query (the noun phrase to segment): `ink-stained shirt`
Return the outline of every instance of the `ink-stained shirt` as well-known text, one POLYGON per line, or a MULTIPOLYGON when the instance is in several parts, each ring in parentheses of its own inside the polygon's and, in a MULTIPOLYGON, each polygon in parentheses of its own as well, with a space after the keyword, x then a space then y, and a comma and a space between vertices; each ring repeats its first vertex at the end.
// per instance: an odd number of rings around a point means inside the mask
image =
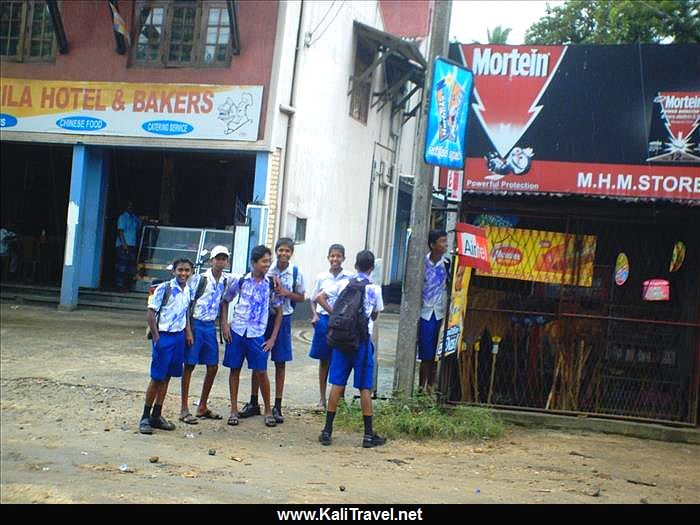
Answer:
MULTIPOLYGON (((270 278, 275 276, 279 278, 282 286, 287 290, 304 295, 305 293, 305 288, 303 276, 299 268, 297 266, 297 275, 296 284, 294 284, 293 273, 293 267, 290 263, 284 270, 280 270, 277 265, 277 262, 274 262, 267 274, 270 278)), ((283 307, 283 316, 291 315, 294 311, 289 298, 285 296, 283 307)))
MULTIPOLYGON (((117 223, 117 229, 123 231, 127 246, 136 246, 138 234, 141 226, 141 221, 139 217, 134 214, 124 211, 119 217, 117 223)), ((122 246, 121 236, 117 235, 116 240, 116 247, 122 246)))
MULTIPOLYGON (((368 330, 370 337, 372 334, 373 326, 374 322, 371 317, 372 312, 379 312, 383 311, 384 307, 382 292, 381 287, 375 284, 368 284, 365 289, 365 295, 363 305, 365 314, 369 319, 368 330)), ((371 282, 370 277, 366 274, 360 272, 343 281, 337 286, 338 290, 338 294, 349 284, 351 280, 360 280, 365 279, 371 282)))
POLYGON ((218 316, 221 302, 231 277, 228 273, 222 272, 218 282, 216 280, 211 269, 209 269, 203 274, 199 274, 192 277, 188 283, 191 293, 191 301, 195 301, 196 292, 199 286, 202 277, 206 277, 206 286, 202 294, 193 307, 193 318, 202 321, 214 321, 218 316))
POLYGON ((445 316, 447 305, 447 268, 446 266, 447 260, 444 256, 436 263, 432 263, 429 252, 426 256, 424 284, 422 297, 421 318, 428 321, 434 313, 436 320, 441 320, 445 316))
MULTIPOLYGON (((340 292, 339 287, 342 283, 346 283, 353 273, 341 269, 339 274, 335 275, 329 271, 319 273, 315 280, 314 287, 310 295, 311 300, 315 300, 322 290, 326 293, 328 303, 332 308, 340 292)), ((329 315, 321 305, 317 304, 316 308, 316 312, 321 315, 329 315)))
POLYGON ((185 329, 187 312, 190 302, 190 290, 186 285, 183 290, 178 283, 176 278, 159 284, 153 294, 148 301, 148 308, 160 314, 158 322, 158 328, 159 332, 179 332, 185 329), (170 295, 166 304, 162 305, 165 290, 167 286, 170 286, 170 295))
POLYGON ((264 335, 271 309, 281 307, 283 303, 283 298, 271 290, 271 284, 266 276, 258 281, 254 280, 250 272, 244 276, 239 289, 240 278, 232 276, 223 299, 230 303, 235 297, 239 298, 234 304, 234 310, 230 328, 238 335, 242 337, 254 338, 264 335))

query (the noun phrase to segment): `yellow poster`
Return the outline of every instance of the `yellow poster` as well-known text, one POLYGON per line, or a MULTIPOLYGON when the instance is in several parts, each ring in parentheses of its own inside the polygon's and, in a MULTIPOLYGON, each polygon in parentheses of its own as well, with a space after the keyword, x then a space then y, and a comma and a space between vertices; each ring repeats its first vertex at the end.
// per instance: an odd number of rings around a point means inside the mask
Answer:
POLYGON ((489 254, 491 266, 491 273, 478 272, 480 275, 557 284, 566 284, 585 287, 591 287, 596 247, 596 237, 589 235, 576 235, 545 231, 496 227, 486 227, 489 254))
POLYGON ((441 352, 443 347, 442 342, 444 336, 445 341, 445 355, 448 355, 456 351, 461 345, 463 330, 463 321, 467 306, 468 295, 468 291, 472 270, 472 268, 465 266, 460 266, 456 257, 454 263, 455 268, 452 269, 452 286, 449 309, 446 318, 447 326, 447 330, 441 330, 438 351, 441 352))

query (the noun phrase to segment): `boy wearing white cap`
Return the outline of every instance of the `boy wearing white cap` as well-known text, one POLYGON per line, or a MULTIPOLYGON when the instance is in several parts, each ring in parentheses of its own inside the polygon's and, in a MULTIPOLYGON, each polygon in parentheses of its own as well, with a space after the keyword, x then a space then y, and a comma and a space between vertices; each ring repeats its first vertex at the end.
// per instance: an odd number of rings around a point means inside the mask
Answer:
POLYGON ((230 254, 226 246, 216 246, 211 251, 210 256, 211 268, 204 273, 193 276, 188 283, 191 296, 191 304, 189 313, 191 320, 191 329, 186 329, 185 363, 181 386, 181 410, 180 421, 189 424, 198 424, 197 418, 210 419, 221 419, 222 416, 208 409, 207 402, 218 369, 219 353, 215 321, 219 314, 223 295, 232 276, 223 271, 227 267, 230 254), (190 412, 188 405, 189 389, 192 372, 197 364, 204 364, 207 368, 199 403, 195 418, 190 412))

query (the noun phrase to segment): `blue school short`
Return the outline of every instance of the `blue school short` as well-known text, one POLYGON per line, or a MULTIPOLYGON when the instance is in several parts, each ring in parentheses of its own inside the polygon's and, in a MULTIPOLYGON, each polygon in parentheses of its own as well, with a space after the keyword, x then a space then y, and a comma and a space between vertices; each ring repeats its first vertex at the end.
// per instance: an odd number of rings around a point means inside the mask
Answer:
POLYGON ((435 359, 440 327, 441 327, 442 321, 436 319, 433 312, 429 321, 427 321, 421 318, 419 324, 418 353, 418 358, 422 361, 430 361, 435 359))
POLYGON ((231 342, 226 344, 225 353, 223 361, 223 365, 228 368, 237 369, 242 368, 244 357, 248 364, 248 368, 254 370, 267 370, 267 366, 269 353, 263 350, 263 344, 265 340, 263 336, 251 338, 238 335, 232 329, 231 334, 232 338, 231 342))
POLYGON ((374 349, 371 339, 360 344, 357 351, 352 353, 346 352, 336 349, 332 349, 332 355, 329 374, 329 384, 341 386, 346 386, 350 371, 354 369, 353 380, 353 387, 360 389, 372 389, 373 385, 374 365, 374 349))
POLYGON ((190 365, 194 365, 201 364, 211 366, 218 365, 219 355, 219 349, 215 321, 201 321, 194 318, 193 322, 194 342, 192 346, 185 348, 185 364, 190 365))
POLYGON ((330 360, 332 355, 332 350, 327 343, 327 335, 329 316, 327 315, 319 314, 319 319, 314 328, 314 332, 309 357, 321 360, 330 360))
POLYGON ((152 358, 150 370, 150 375, 153 380, 162 381, 169 377, 181 377, 183 369, 185 342, 185 332, 183 330, 179 332, 159 332, 159 338, 157 344, 152 343, 152 358))
MULTIPOLYGON (((284 315, 275 343, 271 352, 271 360, 276 363, 281 362, 293 361, 291 322, 292 314, 288 315, 284 315)), ((274 327, 273 320, 275 318, 270 318, 265 335, 265 341, 271 336, 274 327)))

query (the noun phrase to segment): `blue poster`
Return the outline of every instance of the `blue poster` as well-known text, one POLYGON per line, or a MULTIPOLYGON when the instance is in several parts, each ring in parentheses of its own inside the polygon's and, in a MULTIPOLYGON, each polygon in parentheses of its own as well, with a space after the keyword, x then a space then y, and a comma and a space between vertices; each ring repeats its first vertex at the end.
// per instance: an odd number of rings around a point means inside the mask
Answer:
POLYGON ((457 65, 443 58, 437 58, 434 65, 426 138, 424 158, 426 163, 453 169, 463 169, 465 156, 467 121, 468 109, 473 83, 473 73, 462 66, 457 65))

